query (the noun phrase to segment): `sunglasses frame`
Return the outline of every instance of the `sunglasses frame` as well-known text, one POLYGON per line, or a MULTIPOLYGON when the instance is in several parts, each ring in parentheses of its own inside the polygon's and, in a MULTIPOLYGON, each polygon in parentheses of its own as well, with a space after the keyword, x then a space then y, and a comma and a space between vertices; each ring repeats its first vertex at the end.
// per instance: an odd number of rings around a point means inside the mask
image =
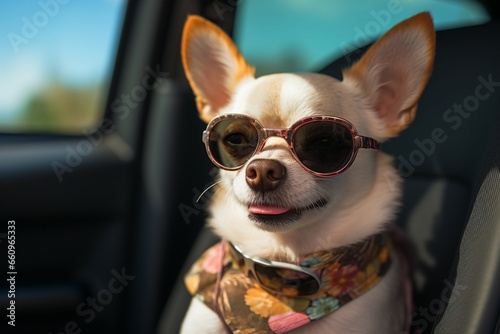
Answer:
POLYGON ((294 159, 307 171, 313 175, 319 177, 330 177, 338 175, 344 172, 351 166, 355 159, 360 148, 380 150, 380 142, 373 138, 359 135, 353 124, 343 118, 334 116, 311 116, 300 119, 288 128, 266 128, 257 120, 249 116, 242 114, 225 114, 217 116, 211 120, 202 136, 202 140, 205 146, 208 155, 213 164, 224 170, 233 171, 241 169, 253 156, 262 151, 268 138, 273 137, 278 137, 284 139, 287 143, 288 147, 291 152, 294 159), (293 139, 296 132, 303 126, 309 123, 323 121, 340 124, 350 131, 353 142, 353 146, 351 155, 347 163, 340 169, 333 172, 323 173, 312 170, 303 164, 300 160, 294 148, 293 139), (248 121, 256 128, 258 135, 258 143, 254 151, 244 163, 235 167, 228 167, 221 164, 215 159, 211 152, 209 143, 210 133, 217 124, 225 119, 243 119, 248 121))
POLYGON ((318 284, 318 288, 315 292, 310 294, 294 295, 288 295, 290 296, 303 297, 312 296, 321 290, 322 286, 321 278, 313 271, 308 268, 299 265, 283 262, 273 261, 258 257, 252 257, 247 255, 243 253, 242 249, 238 246, 228 241, 227 242, 230 248, 240 256, 243 260, 244 274, 248 276, 248 272, 252 273, 254 278, 262 287, 266 289, 283 295, 288 296, 287 294, 280 290, 275 290, 269 287, 264 284, 255 270, 255 264, 258 264, 267 268, 271 268, 291 270, 304 274, 306 274, 315 279, 316 283, 318 284))

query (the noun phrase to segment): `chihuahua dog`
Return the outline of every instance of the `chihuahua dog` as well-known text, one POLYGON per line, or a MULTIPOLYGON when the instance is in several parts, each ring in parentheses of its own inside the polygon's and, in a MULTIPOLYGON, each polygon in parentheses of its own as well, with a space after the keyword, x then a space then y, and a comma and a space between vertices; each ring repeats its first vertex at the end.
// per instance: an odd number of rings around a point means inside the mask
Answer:
POLYGON ((184 29, 182 43, 182 60, 188 80, 194 92, 201 119, 209 124, 202 137, 210 159, 221 170, 210 208, 209 224, 223 241, 206 251, 186 276, 187 289, 194 295, 182 326, 181 333, 399 333, 408 329, 408 266, 389 227, 400 202, 401 182, 390 157, 379 150, 380 144, 406 128, 415 117, 417 102, 431 74, 435 50, 435 34, 430 13, 421 13, 396 25, 373 45, 357 63, 343 71, 343 81, 321 74, 274 74, 255 78, 253 69, 245 60, 229 37, 217 26, 198 16, 189 16, 184 29))

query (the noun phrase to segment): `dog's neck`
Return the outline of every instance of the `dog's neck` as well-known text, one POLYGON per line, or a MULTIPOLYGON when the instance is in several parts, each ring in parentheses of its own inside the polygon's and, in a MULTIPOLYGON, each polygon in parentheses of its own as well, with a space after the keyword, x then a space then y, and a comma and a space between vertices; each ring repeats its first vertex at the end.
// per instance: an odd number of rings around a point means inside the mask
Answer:
POLYGON ((399 205, 400 193, 400 178, 392 164, 392 158, 384 154, 379 154, 374 183, 368 194, 361 200, 338 211, 320 222, 285 233, 272 233, 261 230, 256 227, 248 228, 242 236, 241 226, 236 226, 232 229, 227 227, 237 224, 238 219, 247 219, 243 216, 237 217, 227 215, 227 210, 224 205, 212 207, 212 217, 210 224, 219 236, 241 246, 248 255, 269 258, 285 258, 291 261, 296 261, 301 255, 351 245, 383 230, 387 224, 393 220, 394 213, 399 205), (224 219, 230 219, 233 224, 228 224, 224 219))

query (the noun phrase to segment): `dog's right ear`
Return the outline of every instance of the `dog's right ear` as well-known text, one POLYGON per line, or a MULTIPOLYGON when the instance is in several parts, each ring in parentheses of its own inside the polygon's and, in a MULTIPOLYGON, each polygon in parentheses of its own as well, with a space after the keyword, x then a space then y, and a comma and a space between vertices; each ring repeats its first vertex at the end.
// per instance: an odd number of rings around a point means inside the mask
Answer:
POLYGON ((187 78, 196 96, 197 107, 201 118, 208 123, 211 119, 219 114, 220 109, 227 105, 241 80, 245 78, 254 78, 255 69, 247 64, 240 52, 227 34, 214 24, 198 16, 189 16, 184 28, 182 40, 182 59, 187 78))
POLYGON ((417 102, 429 79, 432 69, 435 52, 435 35, 432 19, 428 11, 414 16, 400 23, 394 27, 375 43, 357 63, 343 72, 345 80, 361 88, 368 102, 385 124, 386 131, 385 138, 391 137, 396 135, 404 129, 413 121, 417 108, 417 102))

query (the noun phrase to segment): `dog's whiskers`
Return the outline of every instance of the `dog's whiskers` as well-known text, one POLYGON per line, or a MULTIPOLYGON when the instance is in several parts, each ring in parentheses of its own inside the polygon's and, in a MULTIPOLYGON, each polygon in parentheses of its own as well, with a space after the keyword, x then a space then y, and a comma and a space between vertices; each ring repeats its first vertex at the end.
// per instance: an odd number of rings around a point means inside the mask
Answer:
POLYGON ((198 203, 203 196, 211 189, 218 184, 222 182, 222 180, 218 181, 208 186, 199 196, 196 200, 196 203, 198 203))

